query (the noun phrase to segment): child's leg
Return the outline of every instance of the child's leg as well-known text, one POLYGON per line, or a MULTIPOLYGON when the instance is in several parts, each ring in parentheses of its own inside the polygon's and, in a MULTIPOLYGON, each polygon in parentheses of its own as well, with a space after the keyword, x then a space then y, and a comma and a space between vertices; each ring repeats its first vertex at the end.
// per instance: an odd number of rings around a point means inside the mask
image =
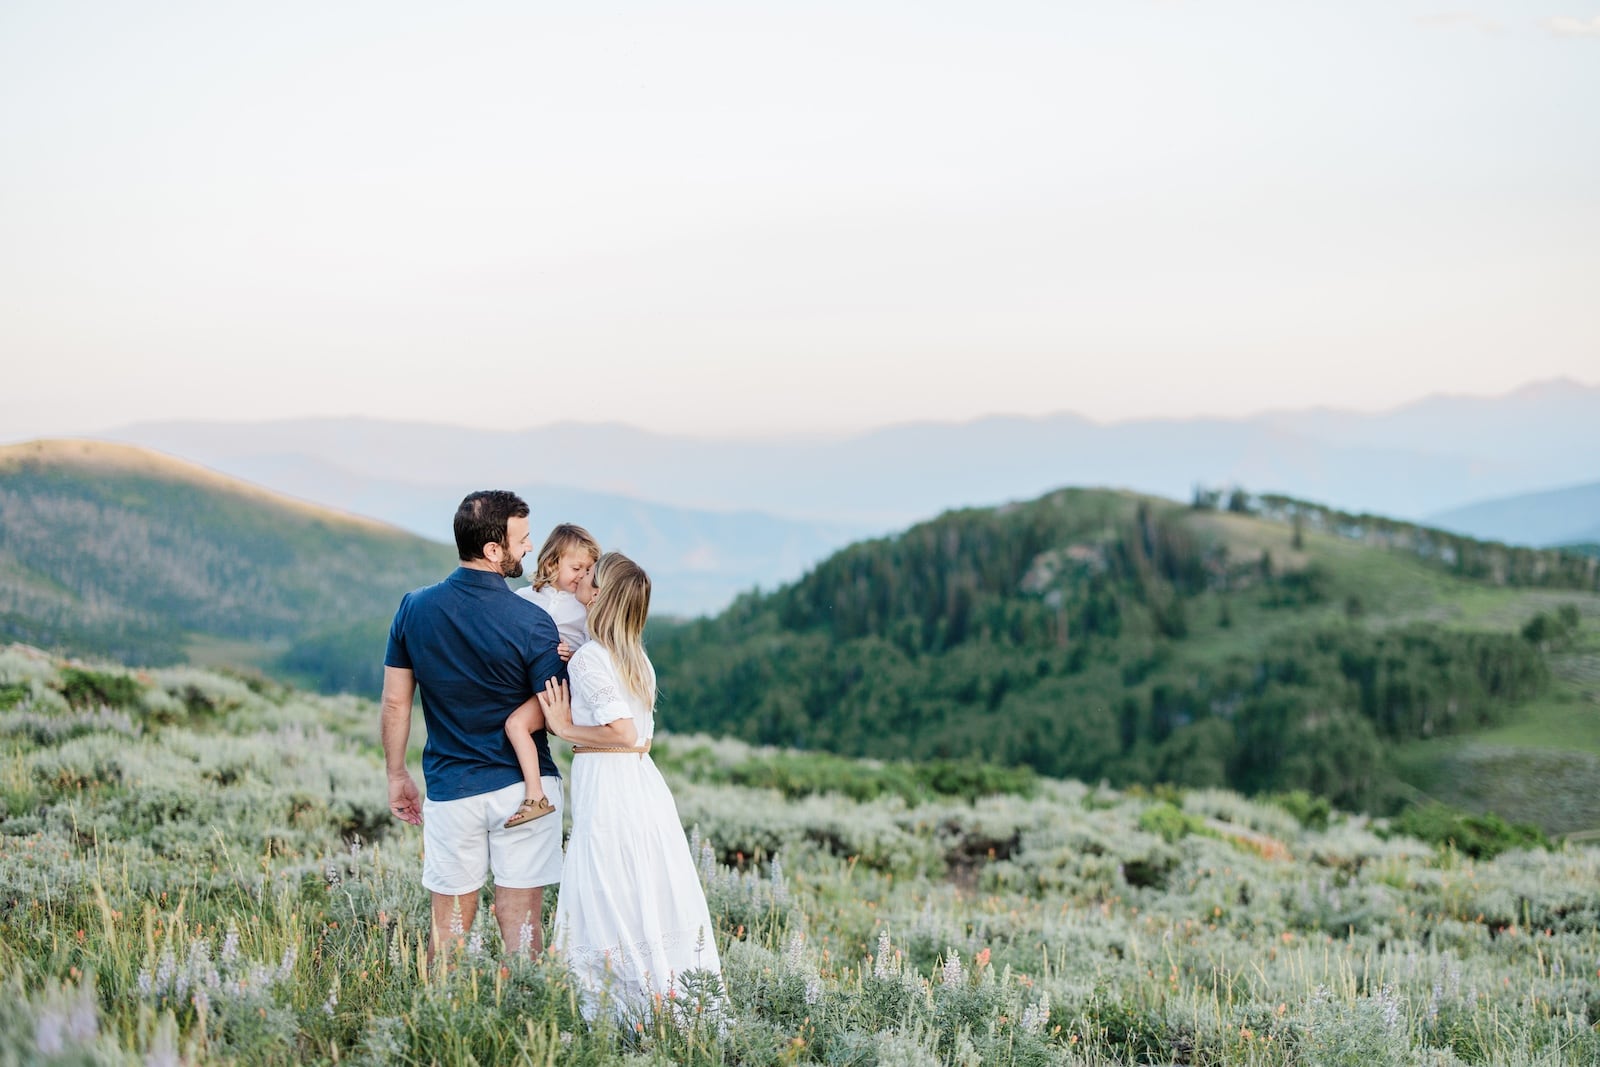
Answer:
POLYGON ((542 713, 535 698, 518 707, 506 720, 505 730, 514 750, 526 784, 526 796, 531 799, 544 797, 537 748, 531 735, 534 730, 542 727, 542 713))
POLYGON ((543 717, 536 698, 532 698, 512 712, 505 725, 506 733, 514 750, 525 781, 525 801, 507 821, 506 826, 514 826, 554 811, 543 789, 537 748, 531 736, 533 731, 543 727, 543 717))

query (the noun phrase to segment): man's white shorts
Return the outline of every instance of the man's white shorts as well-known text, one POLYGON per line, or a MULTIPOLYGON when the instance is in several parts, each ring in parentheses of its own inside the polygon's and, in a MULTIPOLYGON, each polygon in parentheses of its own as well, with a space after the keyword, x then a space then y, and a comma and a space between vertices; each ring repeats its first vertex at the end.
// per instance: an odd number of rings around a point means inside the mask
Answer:
POLYGON ((428 891, 449 895, 473 894, 483 886, 488 872, 492 869, 496 887, 524 890, 560 882, 562 865, 562 783, 558 777, 542 777, 545 793, 557 810, 553 813, 509 829, 503 826, 525 797, 525 785, 521 780, 496 791, 450 801, 423 801, 424 854, 422 884, 428 891))

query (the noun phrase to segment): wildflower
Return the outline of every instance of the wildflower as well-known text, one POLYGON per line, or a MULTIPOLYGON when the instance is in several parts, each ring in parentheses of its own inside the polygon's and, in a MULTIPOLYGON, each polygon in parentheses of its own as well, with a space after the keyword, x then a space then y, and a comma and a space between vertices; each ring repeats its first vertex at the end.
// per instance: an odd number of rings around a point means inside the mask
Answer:
POLYGON ((53 1056, 60 1054, 64 1048, 64 1019, 54 1010, 46 1010, 41 1012, 36 1020, 35 1031, 35 1048, 42 1056, 53 1056))
POLYGON ((814 1005, 821 999, 823 990, 820 977, 813 975, 807 978, 804 995, 805 1001, 808 1005, 814 1005))
POLYGON ((1021 1028, 1028 1033, 1035 1034, 1041 1033, 1049 1018, 1050 1004, 1048 993, 1044 993, 1038 1002, 1030 1005, 1024 1010, 1020 1023, 1021 1028))
POLYGON ((157 969, 154 979, 154 989, 156 993, 164 993, 172 986, 176 971, 175 958, 170 948, 163 952, 159 960, 157 969))
POLYGON ((534 942, 534 929, 531 920, 525 917, 519 928, 519 952, 530 953, 534 942))
POLYGON ((893 973, 890 957, 891 945, 889 932, 886 930, 881 932, 878 940, 873 972, 876 978, 889 978, 893 973))
POLYGON ((775 855, 770 863, 770 880, 772 888, 773 899, 776 904, 783 905, 788 902, 788 891, 783 873, 783 869, 780 858, 775 855))
POLYGON ((974 962, 976 968, 981 969, 989 965, 991 957, 991 950, 987 947, 985 947, 976 954, 974 962))
POLYGON ((239 950, 240 938, 236 927, 230 923, 225 939, 220 952, 220 960, 224 963, 233 963, 237 958, 239 950))
POLYGON ((803 954, 805 938, 803 932, 795 929, 791 934, 787 942, 783 955, 783 961, 786 967, 792 970, 798 970, 803 965, 803 954))
POLYGON ((1379 990, 1378 1000, 1381 1004, 1385 1029, 1391 1033, 1397 1028, 1399 1020, 1400 1005, 1392 986, 1386 985, 1379 990))
POLYGON ((942 984, 948 986, 960 984, 965 980, 965 974, 958 951, 952 948, 944 964, 942 975, 942 984))

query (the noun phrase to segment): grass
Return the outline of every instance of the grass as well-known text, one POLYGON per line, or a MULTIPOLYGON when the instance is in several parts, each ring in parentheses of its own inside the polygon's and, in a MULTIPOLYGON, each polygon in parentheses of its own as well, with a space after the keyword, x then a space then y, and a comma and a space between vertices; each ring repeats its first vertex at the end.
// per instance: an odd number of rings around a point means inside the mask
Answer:
POLYGON ((1531 823, 1552 834, 1587 836, 1600 834, 1600 632, 1591 621, 1598 615, 1594 599, 1527 591, 1491 597, 1479 594, 1472 599, 1479 608, 1478 626, 1495 619, 1505 629, 1519 629, 1536 611, 1548 612, 1564 603, 1578 603, 1587 623, 1569 647, 1551 652, 1552 679, 1547 693, 1512 710, 1501 725, 1454 737, 1409 742, 1397 748, 1396 759, 1402 778, 1424 797, 1477 813, 1495 813, 1513 822, 1531 823))
POLYGON ((1462 739, 1466 742, 1502 747, 1546 748, 1600 754, 1600 704, 1567 692, 1521 706, 1517 711, 1515 721, 1462 739))
POLYGON ((1149 796, 1044 779, 1018 792, 909 801, 891 788, 791 793, 731 784, 736 769, 790 758, 727 740, 667 737, 662 760, 694 843, 732 1003, 727 1012, 584 1023, 560 956, 505 958, 485 916, 464 953, 429 970, 420 934, 427 914, 417 833, 383 817, 382 762, 370 744, 376 709, 367 700, 316 697, 189 669, 127 675, 139 684, 127 706, 89 711, 67 703, 61 664, 17 648, 0 650, 0 684, 27 690, 0 723, 0 784, 9 802, 0 833, 0 1063, 829 1064, 1589 1064, 1599 1059, 1600 848, 1512 851, 1486 862, 1396 836, 1363 817, 1323 811, 1309 828, 1282 807, 1215 790, 1149 796))

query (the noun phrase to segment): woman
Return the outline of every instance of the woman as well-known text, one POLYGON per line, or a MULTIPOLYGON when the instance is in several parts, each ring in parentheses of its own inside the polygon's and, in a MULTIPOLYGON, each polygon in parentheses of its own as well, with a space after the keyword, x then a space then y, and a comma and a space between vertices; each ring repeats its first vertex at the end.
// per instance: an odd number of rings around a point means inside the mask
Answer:
POLYGON ((698 1000, 709 1011, 719 1010, 723 1001, 719 957, 704 893, 670 792, 648 753, 654 729, 655 673, 640 641, 649 609, 650 582, 642 568, 618 552, 602 554, 590 577, 596 592, 587 618, 591 640, 574 654, 568 666, 572 690, 553 680, 539 697, 548 731, 575 744, 570 789, 573 828, 564 864, 552 942, 563 950, 584 992, 584 1014, 593 1020, 605 995, 621 1017, 649 1016, 668 1003, 681 1012, 698 1000))

